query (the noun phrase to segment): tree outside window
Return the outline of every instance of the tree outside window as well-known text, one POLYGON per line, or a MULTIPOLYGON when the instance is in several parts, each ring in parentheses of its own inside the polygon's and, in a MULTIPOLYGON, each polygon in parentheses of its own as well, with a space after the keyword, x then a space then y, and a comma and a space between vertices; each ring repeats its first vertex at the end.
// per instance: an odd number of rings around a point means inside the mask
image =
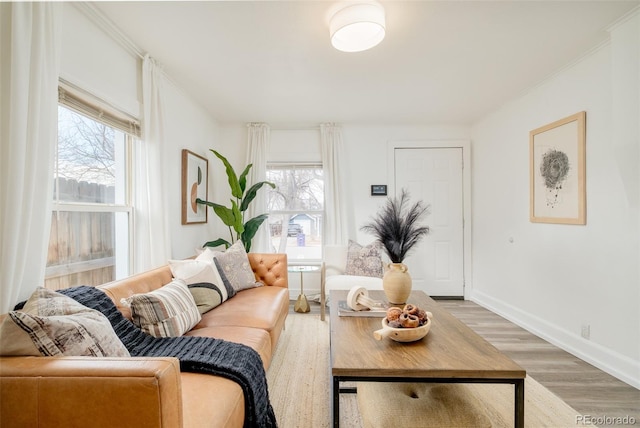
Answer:
POLYGON ((269 224, 272 248, 277 252, 287 253, 290 259, 321 260, 324 207, 324 183, 322 165, 318 164, 299 165, 277 164, 269 164, 267 170, 267 180, 276 184, 276 188, 269 191, 268 200, 269 224))
POLYGON ((132 138, 124 132, 109 125, 60 105, 58 111, 58 143, 54 174, 54 202, 45 281, 45 286, 55 290, 82 284, 97 285, 128 275, 129 271, 129 239, 131 208, 128 204, 127 185, 128 146, 132 138))

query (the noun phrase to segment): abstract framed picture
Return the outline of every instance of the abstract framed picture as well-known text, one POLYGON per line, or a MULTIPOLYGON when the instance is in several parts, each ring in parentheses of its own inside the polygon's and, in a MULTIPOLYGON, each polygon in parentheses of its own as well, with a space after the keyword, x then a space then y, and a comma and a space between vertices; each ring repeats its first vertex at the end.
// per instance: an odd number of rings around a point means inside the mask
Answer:
POLYGON ((586 221, 585 152, 586 113, 583 111, 534 130, 530 131, 530 222, 585 225, 586 221))
POLYGON ((196 199, 207 200, 208 188, 208 160, 188 150, 182 149, 182 225, 188 224, 207 223, 207 206, 196 203, 196 199))

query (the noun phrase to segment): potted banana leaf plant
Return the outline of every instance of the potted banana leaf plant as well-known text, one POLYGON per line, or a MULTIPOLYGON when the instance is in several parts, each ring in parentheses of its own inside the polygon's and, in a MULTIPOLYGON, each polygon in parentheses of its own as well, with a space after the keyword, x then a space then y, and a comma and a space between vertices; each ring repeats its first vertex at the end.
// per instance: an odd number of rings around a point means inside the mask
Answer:
POLYGON ((225 167, 232 196, 231 205, 227 206, 204 200, 198 198, 195 202, 211 207, 214 212, 229 229, 230 237, 230 241, 223 238, 219 238, 215 240, 206 242, 203 247, 215 247, 223 245, 227 248, 240 239, 245 248, 246 252, 250 252, 251 242, 259 228, 267 218, 269 214, 262 214, 245 221, 245 213, 251 203, 255 198, 258 192, 265 184, 275 189, 275 184, 267 181, 262 181, 254 184, 247 189, 247 176, 253 165, 248 164, 238 177, 234 169, 225 157, 215 150, 211 149, 210 151, 221 160, 225 167))

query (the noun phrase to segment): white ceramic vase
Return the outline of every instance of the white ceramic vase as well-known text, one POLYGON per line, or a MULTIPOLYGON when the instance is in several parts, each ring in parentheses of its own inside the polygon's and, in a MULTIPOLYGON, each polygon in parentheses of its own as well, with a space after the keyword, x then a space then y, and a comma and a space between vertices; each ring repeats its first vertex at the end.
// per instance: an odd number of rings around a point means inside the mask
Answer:
POLYGON ((412 280, 406 265, 402 263, 388 263, 386 271, 383 276, 383 288, 388 301, 392 305, 404 305, 407 301, 412 289, 412 280))

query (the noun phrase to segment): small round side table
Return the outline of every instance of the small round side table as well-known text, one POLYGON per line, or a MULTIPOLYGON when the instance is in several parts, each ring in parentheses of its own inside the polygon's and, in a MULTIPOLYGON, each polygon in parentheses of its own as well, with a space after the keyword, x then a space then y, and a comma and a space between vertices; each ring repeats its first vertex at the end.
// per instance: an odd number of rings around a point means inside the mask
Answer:
POLYGON ((303 274, 308 272, 312 272, 319 271, 320 267, 315 265, 292 265, 288 267, 288 272, 300 272, 300 284, 301 288, 300 293, 294 305, 294 312, 306 313, 310 312, 310 307, 306 297, 304 293, 303 278, 303 274))

